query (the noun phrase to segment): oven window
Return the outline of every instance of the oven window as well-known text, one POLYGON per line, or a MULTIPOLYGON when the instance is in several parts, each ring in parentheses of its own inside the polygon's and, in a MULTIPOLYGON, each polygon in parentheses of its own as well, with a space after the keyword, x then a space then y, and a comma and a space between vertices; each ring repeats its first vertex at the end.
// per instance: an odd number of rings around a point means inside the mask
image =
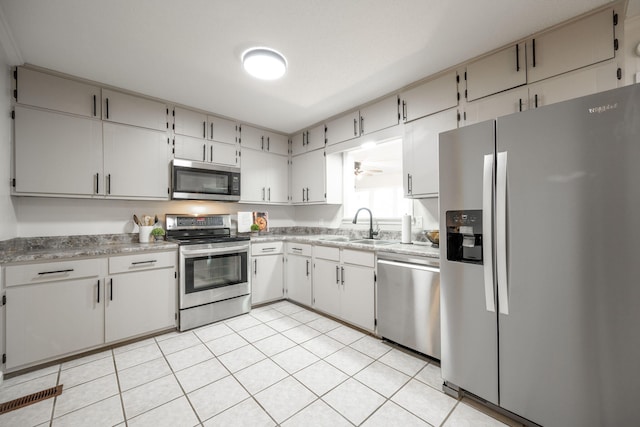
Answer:
POLYGON ((214 255, 185 259, 185 289, 187 294, 212 289, 243 283, 247 282, 247 252, 236 253, 219 255, 214 255))
POLYGON ((198 170, 190 169, 174 168, 175 175, 174 180, 174 191, 178 192, 191 193, 216 194, 228 194, 229 190, 229 186, 230 174, 225 172, 202 171, 198 170))

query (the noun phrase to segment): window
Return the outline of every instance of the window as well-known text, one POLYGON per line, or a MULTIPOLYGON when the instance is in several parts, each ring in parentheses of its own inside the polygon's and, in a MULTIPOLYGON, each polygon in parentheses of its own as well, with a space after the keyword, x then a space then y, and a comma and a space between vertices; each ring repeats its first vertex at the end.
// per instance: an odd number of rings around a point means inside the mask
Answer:
POLYGON ((390 141, 380 143, 369 148, 361 148, 344 153, 344 214, 345 220, 352 220, 358 208, 365 207, 369 208, 377 219, 400 219, 403 214, 412 212, 412 200, 404 198, 402 166, 402 139, 395 139, 390 141))

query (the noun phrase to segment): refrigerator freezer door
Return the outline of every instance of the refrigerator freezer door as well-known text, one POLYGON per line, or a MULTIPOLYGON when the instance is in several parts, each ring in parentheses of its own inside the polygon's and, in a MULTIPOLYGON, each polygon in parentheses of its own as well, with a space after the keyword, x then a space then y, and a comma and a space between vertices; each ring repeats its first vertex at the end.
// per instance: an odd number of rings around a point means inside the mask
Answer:
MULTIPOLYGON (((483 183, 485 155, 494 155, 495 143, 495 121, 488 121, 440 134, 439 145, 440 201, 441 301, 442 345, 442 376, 447 383, 467 390, 493 403, 498 404, 497 313, 487 309, 484 276, 484 265, 477 263, 467 263, 447 260, 448 246, 447 242, 446 211, 482 210, 482 218, 491 218, 492 213, 483 211, 483 183)), ((482 241, 491 240, 491 235, 483 228, 482 241)), ((495 295, 495 282, 490 285, 495 295)))
MULTIPOLYGON (((640 414, 637 398, 640 394, 640 334, 636 333, 640 320, 640 261, 640 227, 637 222, 640 209, 640 86, 635 85, 497 119, 497 152, 509 152, 506 176, 507 205, 506 238, 509 314, 499 314, 500 406, 544 426, 572 426, 637 425, 640 414)), ((443 268, 443 295, 447 287, 443 268)))

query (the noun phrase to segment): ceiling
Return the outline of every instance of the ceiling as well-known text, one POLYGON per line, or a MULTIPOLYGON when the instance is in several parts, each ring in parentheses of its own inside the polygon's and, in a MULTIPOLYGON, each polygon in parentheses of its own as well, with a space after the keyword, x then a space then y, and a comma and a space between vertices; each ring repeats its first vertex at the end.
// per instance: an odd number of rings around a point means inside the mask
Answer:
POLYGON ((384 95, 437 72, 608 3, 609 0, 245 0, 238 1, 217 0, 0 0, 0 40, 12 65, 27 63, 212 112, 289 134, 384 95), (253 79, 241 69, 240 54, 250 46, 266 46, 280 51, 288 58, 289 68, 283 80, 267 82, 253 79))

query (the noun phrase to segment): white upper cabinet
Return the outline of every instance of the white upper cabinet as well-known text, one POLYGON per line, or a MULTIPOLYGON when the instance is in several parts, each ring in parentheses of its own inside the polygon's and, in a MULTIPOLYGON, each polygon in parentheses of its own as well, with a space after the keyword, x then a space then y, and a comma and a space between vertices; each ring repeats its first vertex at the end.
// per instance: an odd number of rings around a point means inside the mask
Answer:
POLYGON ((101 114, 100 88, 95 86, 55 76, 24 68, 18 67, 16 73, 17 82, 16 86, 17 102, 21 104, 44 108, 88 117, 100 118, 101 114))
POLYGON ((614 9, 607 9, 600 12, 543 34, 531 39, 527 44, 528 83, 531 83, 602 61, 613 58, 615 54, 614 39, 614 9))
POLYGON ((292 155, 296 156, 297 155, 325 147, 326 141, 326 128, 324 124, 321 124, 295 135, 292 139, 292 155))
POLYGON ((254 150, 243 150, 242 154, 241 171, 242 175, 241 184, 241 202, 268 204, 282 204, 288 202, 288 157, 254 150))
POLYGON ((83 196, 104 195, 102 156, 102 121, 20 106, 15 106, 15 194, 34 194, 83 196))
POLYGON ((238 165, 238 150, 236 146, 237 132, 237 124, 233 121, 208 115, 196 111, 175 107, 173 111, 174 119, 174 157, 182 159, 236 166, 238 165))
POLYGON ((213 141, 235 145, 238 138, 238 131, 237 133, 238 126, 235 121, 213 116, 207 116, 208 138, 213 141))
POLYGON ((333 204, 338 204, 342 203, 342 154, 325 154, 325 150, 314 150, 292 158, 291 198, 294 204, 322 203, 333 204))
POLYGON ((464 105, 464 109, 463 118, 459 125, 464 126, 483 121, 518 112, 527 110, 529 102, 528 87, 524 86, 510 90, 469 102, 464 105))
POLYGON ((403 167, 405 196, 412 198, 422 198, 437 197, 439 190, 439 153, 438 149, 439 133, 457 128, 457 109, 453 108, 424 118, 405 125, 403 143, 403 167))
POLYGON ((102 89, 103 100, 102 119, 107 121, 147 128, 162 131, 166 131, 168 127, 167 114, 167 106, 163 103, 135 96, 113 91, 108 89, 102 89))
POLYGON ((528 86, 529 96, 529 108, 535 108, 591 94, 616 88, 619 82, 618 77, 618 65, 614 62, 609 62, 596 65, 539 82, 528 86))
POLYGON ((286 136, 278 134, 244 124, 241 126, 240 137, 242 148, 249 148, 255 150, 265 151, 273 154, 284 155, 284 156, 288 155, 288 140, 286 136))
POLYGON ((174 119, 174 130, 175 134, 189 136, 191 137, 205 139, 207 136, 207 115, 196 111, 175 107, 173 111, 174 119))
POLYGON ((103 123, 104 167, 106 195, 115 198, 169 199, 169 152, 166 133, 137 127, 108 123, 103 123))
POLYGON ((326 123, 326 137, 327 145, 332 145, 356 138, 360 136, 360 111, 353 111, 326 123))
POLYGON ((459 96, 457 87, 458 77, 456 72, 452 71, 405 91, 400 94, 402 121, 407 122, 457 106, 459 96))
POLYGON ((466 70, 466 100, 471 101, 519 86, 526 84, 527 80, 525 56, 525 47, 524 43, 519 43, 488 56, 468 64, 466 70))
POLYGON ((369 134, 387 128, 398 125, 400 120, 399 109, 399 97, 394 95, 360 109, 360 134, 363 135, 369 134))

